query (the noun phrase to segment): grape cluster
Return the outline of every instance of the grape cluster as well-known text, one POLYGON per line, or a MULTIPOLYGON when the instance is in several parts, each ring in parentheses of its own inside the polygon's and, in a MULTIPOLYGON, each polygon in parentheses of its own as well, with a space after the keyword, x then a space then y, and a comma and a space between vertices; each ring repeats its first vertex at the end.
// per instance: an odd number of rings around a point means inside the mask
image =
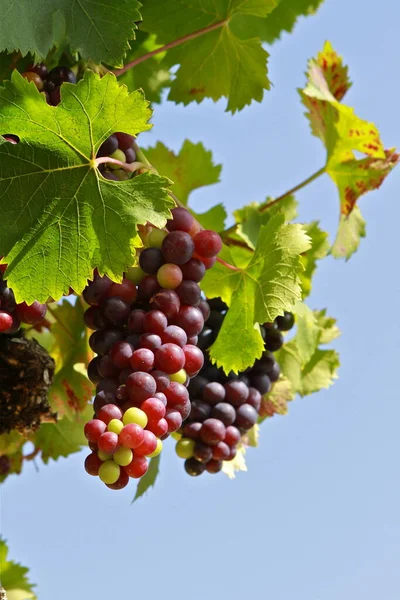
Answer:
MULTIPOLYGON (((206 352, 204 366, 198 375, 191 380, 189 390, 192 401, 191 411, 188 419, 180 431, 182 436, 175 447, 178 456, 185 459, 185 471, 192 476, 198 476, 204 472, 217 473, 222 469, 223 461, 232 460, 236 455, 238 443, 243 435, 256 424, 259 416, 263 396, 269 392, 273 383, 279 378, 280 372, 279 366, 272 353, 280 348, 283 343, 282 331, 288 331, 294 324, 294 316, 286 311, 283 316, 277 317, 273 323, 266 323, 261 327, 265 348, 262 357, 256 361, 254 365, 238 375, 231 373, 227 375, 220 369, 212 365, 206 352)), ((219 298, 209 300, 209 315, 198 340, 199 347, 206 351, 217 337, 227 311, 227 305, 219 298)))
POLYGON ((14 334, 20 327, 22 322, 27 324, 36 325, 44 319, 47 311, 47 306, 36 301, 31 305, 27 305, 25 302, 17 304, 14 295, 13 290, 7 286, 7 282, 2 277, 7 265, 0 265, 0 334, 14 334))
POLYGON ((42 63, 40 64, 32 65, 21 75, 27 80, 34 83, 39 91, 45 94, 47 103, 51 105, 56 106, 60 103, 61 99, 60 94, 60 88, 64 82, 71 83, 76 83, 76 74, 70 69, 63 66, 56 67, 49 71, 45 65, 42 63))
POLYGON ((139 254, 139 266, 130 268, 120 283, 113 283, 109 278, 96 275, 82 293, 89 306, 84 315, 85 324, 94 331, 89 340, 90 347, 98 355, 88 364, 88 376, 96 385, 96 395, 94 401, 94 418, 86 426, 85 431, 92 453, 86 459, 85 468, 90 475, 98 475, 111 489, 120 489, 127 485, 129 477, 142 477, 148 469, 147 457, 153 457, 161 451, 162 442, 170 433, 178 430, 191 411, 188 389, 190 379, 198 374, 204 362, 203 352, 196 345, 209 311, 207 302, 201 298, 200 282, 206 271, 215 261, 222 244, 218 235, 211 231, 202 231, 189 212, 182 208, 176 208, 172 210, 173 218, 167 222, 166 231, 148 226, 142 230, 142 238, 146 247, 139 254))

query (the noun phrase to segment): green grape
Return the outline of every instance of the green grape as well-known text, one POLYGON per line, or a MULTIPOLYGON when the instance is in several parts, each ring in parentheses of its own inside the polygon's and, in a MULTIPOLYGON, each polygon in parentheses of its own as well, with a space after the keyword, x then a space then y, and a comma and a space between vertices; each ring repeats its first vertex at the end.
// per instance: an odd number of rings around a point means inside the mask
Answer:
POLYGON ((150 247, 161 248, 162 243, 168 232, 155 228, 153 228, 148 235, 147 240, 148 246, 150 247))
POLYGON ((132 460, 133 456, 132 450, 128 448, 121 447, 115 452, 113 456, 113 460, 119 465, 121 466, 125 466, 129 465, 132 460))
POLYGON ((175 448, 176 454, 181 458, 187 459, 192 457, 194 451, 195 441, 191 439, 187 438, 182 438, 177 444, 175 448))
MULTIPOLYGON (((112 158, 120 161, 125 163, 126 159, 125 155, 123 151, 119 149, 118 149, 110 155, 110 158, 112 158)), ((120 169, 120 165, 113 163, 107 163, 108 168, 115 170, 120 169)))
POLYGON ((129 267, 128 270, 125 275, 126 279, 127 279, 138 285, 145 276, 147 274, 139 267, 141 266, 135 266, 133 267, 129 267))
POLYGON ((112 419, 109 423, 107 427, 107 430, 114 433, 119 434, 123 428, 124 426, 123 422, 119 419, 112 419))
POLYGON ((131 177, 131 172, 127 171, 123 169, 116 169, 115 168, 114 173, 118 179, 122 181, 129 180, 131 177))
POLYGON ((153 458, 157 456, 161 453, 163 446, 162 440, 158 438, 157 441, 157 446, 156 448, 151 454, 147 455, 149 458, 153 458))
POLYGON ((132 423, 138 424, 140 426, 144 429, 146 427, 148 420, 146 413, 140 409, 135 407, 127 409, 123 416, 123 424, 126 425, 132 423))
POLYGON ((111 484, 115 483, 118 479, 120 475, 120 469, 119 465, 112 460, 108 460, 102 464, 99 469, 99 476, 101 480, 106 484, 111 484))
POLYGON ((100 459, 100 460, 105 461, 111 460, 112 459, 112 455, 105 452, 101 450, 98 450, 97 454, 100 459))
POLYGON ((184 369, 180 369, 179 371, 170 375, 169 376, 170 381, 173 381, 184 385, 187 379, 187 374, 185 370, 184 369))

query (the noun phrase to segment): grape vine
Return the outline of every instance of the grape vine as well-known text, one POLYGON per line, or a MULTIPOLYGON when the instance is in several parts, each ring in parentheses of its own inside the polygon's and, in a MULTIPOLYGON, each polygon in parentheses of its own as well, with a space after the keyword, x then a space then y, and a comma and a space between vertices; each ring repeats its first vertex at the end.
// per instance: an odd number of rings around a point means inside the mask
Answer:
MULTIPOLYGON (((358 205, 361 196, 380 187, 400 160, 395 148, 385 148, 376 125, 358 117, 343 101, 351 84, 348 69, 329 41, 309 63, 304 88, 298 91, 312 134, 322 142, 326 156, 321 168, 277 196, 237 207, 229 218, 223 202, 200 214, 191 208, 192 191, 218 182, 221 169, 203 145, 186 140, 177 154, 160 142, 150 148, 142 144, 142 133, 150 129, 153 106, 165 99, 184 105, 223 98, 232 114, 264 98, 271 86, 267 67, 277 51, 272 45, 270 57, 262 43, 271 44, 318 8, 320 1, 292 2, 192 2, 188 4, 170 0, 167 15, 162 0, 109 2, 107 7, 95 0, 84 11, 80 5, 57 7, 56 16, 44 3, 33 12, 6 5, 0 8, 0 360, 0 482, 22 472, 25 461, 40 459, 45 463, 90 447, 83 468, 113 490, 125 489, 131 479, 139 479, 135 499, 143 495, 158 477, 162 444, 176 442, 176 452, 189 476, 224 472, 232 478, 243 466, 247 446, 256 446, 262 423, 276 414, 286 414, 290 400, 330 387, 336 378, 340 359, 335 349, 325 347, 340 334, 335 320, 323 310, 312 310, 306 302, 317 266, 327 256, 350 259, 365 236, 365 222, 358 205), (327 174, 336 186, 340 202, 338 231, 333 245, 317 221, 298 223, 295 193, 327 174), (33 443, 33 451, 25 452, 26 441, 33 443)), ((23 572, 18 587, 35 597, 23 572)), ((1 551, 11 572, 19 566, 7 561, 7 545, 1 540, 1 551)))

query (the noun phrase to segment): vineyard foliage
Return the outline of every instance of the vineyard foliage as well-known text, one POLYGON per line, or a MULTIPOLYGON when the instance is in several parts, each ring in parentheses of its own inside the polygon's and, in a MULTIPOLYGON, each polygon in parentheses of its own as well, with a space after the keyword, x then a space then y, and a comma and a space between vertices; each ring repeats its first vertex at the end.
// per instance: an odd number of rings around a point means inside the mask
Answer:
MULTIPOLYGON (((297 21, 316 12, 322 0, 195 0, 191 2, 148 0, 143 4, 131 0, 79 2, 46 0, 37 6, 25 0, 5 0, 0 11, 0 264, 7 265, 4 275, 18 302, 48 302, 47 328, 26 327, 26 337, 36 339, 55 360, 55 376, 48 398, 59 419, 30 433, 10 432, 0 435, 0 455, 9 457, 10 467, 0 480, 21 472, 26 461, 39 458, 45 463, 79 451, 86 442, 82 425, 92 417, 93 386, 85 371, 93 355, 82 316, 86 306, 81 294, 95 269, 119 283, 129 267, 137 264, 137 250, 144 246, 140 228, 147 223, 163 229, 177 202, 188 208, 203 228, 218 231, 224 243, 217 262, 200 284, 207 298, 220 297, 229 308, 209 357, 226 372, 243 372, 262 356, 264 344, 260 326, 291 310, 297 326, 276 356, 282 373, 264 402, 260 424, 275 414, 286 414, 290 400, 330 387, 338 375, 339 355, 330 345, 341 332, 325 308, 312 309, 306 302, 317 266, 326 256, 349 260, 367 231, 359 205, 363 195, 378 188, 400 160, 394 148, 385 145, 375 125, 357 115, 344 101, 351 84, 349 70, 329 41, 309 62, 303 88, 299 90, 299 114, 304 111, 312 134, 322 141, 321 168, 295 189, 300 189, 318 177, 328 175, 336 188, 327 201, 339 204, 337 237, 331 242, 319 222, 297 223, 297 203, 293 189, 273 199, 265 189, 266 199, 237 207, 230 216, 223 201, 200 215, 191 208, 191 191, 218 183, 222 167, 214 162, 210 149, 186 139, 178 153, 171 150, 161 140, 151 147, 142 147, 140 134, 150 129, 152 113, 163 100, 184 104, 224 98, 226 111, 234 113, 263 100, 271 86, 267 65, 278 58, 274 42, 293 30, 297 21), (101 176, 97 155, 100 145, 115 131, 138 136, 136 176, 126 181, 110 181, 101 176), (35 85, 21 75, 30 65, 43 61, 50 68, 67 64, 78 75, 78 84, 63 83, 59 106, 50 106, 35 85), (19 144, 10 144, 6 135, 18 136, 19 144), (33 450, 26 452, 26 442, 31 442, 33 450)), ((35 597, 23 567, 7 560, 7 544, 1 540, 2 582, 11 600, 35 597)), ((258 426, 247 435, 235 460, 224 470, 229 476, 245 468, 245 447, 258 445, 258 426)), ((148 473, 138 484, 135 500, 154 485, 160 466, 160 456, 152 459, 148 473)))

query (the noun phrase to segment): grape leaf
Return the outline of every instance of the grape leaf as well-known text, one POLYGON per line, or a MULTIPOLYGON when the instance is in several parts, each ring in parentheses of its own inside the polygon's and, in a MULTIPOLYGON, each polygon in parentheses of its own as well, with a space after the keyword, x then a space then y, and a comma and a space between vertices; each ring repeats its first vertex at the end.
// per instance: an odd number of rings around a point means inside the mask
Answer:
POLYGON ((280 213, 284 214, 286 222, 288 222, 294 219, 297 215, 297 208, 298 204, 293 195, 290 195, 273 205, 269 206, 274 201, 270 197, 263 205, 255 202, 251 203, 240 209, 233 212, 236 220, 236 228, 234 234, 230 234, 231 237, 244 241, 252 250, 256 247, 261 226, 267 223, 275 214, 280 213), (268 206, 268 210, 259 210, 267 207, 268 206))
POLYGON ((277 214, 265 225, 261 227, 257 245, 253 256, 245 267, 238 267, 232 250, 225 247, 220 255, 224 261, 232 265, 234 269, 230 268, 224 264, 218 263, 207 272, 201 286, 209 298, 220 296, 229 307, 228 311, 216 341, 210 348, 210 358, 219 366, 223 367, 225 371, 243 371, 254 363, 255 359, 261 356, 264 346, 258 324, 272 321, 285 310, 291 310, 296 302, 301 296, 299 273, 302 269, 299 255, 309 249, 309 239, 300 224, 285 224, 285 215, 277 214), (237 352, 239 343, 241 351, 237 352))
POLYGON ((321 229, 318 221, 314 221, 303 225, 308 235, 311 239, 311 248, 306 253, 302 255, 301 259, 305 270, 300 275, 303 292, 303 299, 310 293, 312 278, 316 269, 317 261, 325 257, 329 253, 330 246, 327 233, 321 229))
POLYGON ((24 435, 15 430, 14 430, 9 433, 0 434, 0 461, 1 465, 0 474, 0 484, 10 475, 14 473, 18 474, 21 472, 23 463, 22 450, 25 443, 27 441, 24 435))
MULTIPOLYGON (((160 63, 165 53, 161 53, 138 64, 133 68, 128 69, 127 71, 118 77, 120 83, 126 85, 131 92, 139 88, 144 89, 148 100, 152 102, 161 102, 161 95, 164 88, 170 85, 171 81, 171 76, 168 68, 160 63)), ((156 43, 154 35, 150 35, 142 31, 138 30, 136 33, 136 41, 132 49, 128 51, 125 61, 125 65, 129 63, 143 55, 153 51, 160 46, 156 43)))
POLYGON ((339 226, 334 244, 331 249, 331 254, 336 258, 345 258, 348 260, 351 256, 358 248, 361 238, 366 236, 366 223, 357 204, 349 216, 341 215, 339 226))
MULTIPOLYGON (((302 100, 308 111, 306 115, 310 122, 312 133, 321 139, 327 150, 326 171, 337 186, 339 191, 341 215, 347 216, 352 212, 359 197, 367 192, 378 188, 390 172, 400 161, 400 155, 392 149, 385 150, 375 125, 359 118, 354 113, 353 109, 340 102, 350 86, 347 67, 343 66, 342 60, 333 49, 329 42, 326 42, 322 52, 318 54, 317 58, 310 61, 307 84, 303 90, 299 90, 302 100), (367 155, 363 158, 356 158, 355 151, 367 155)), ((349 257, 355 245, 352 239, 350 248, 343 247, 340 254, 349 257)), ((346 241, 347 236, 341 235, 342 243, 346 241)))
POLYGON ((239 443, 235 457, 231 460, 227 461, 223 461, 222 472, 226 474, 230 479, 235 479, 237 471, 242 471, 246 472, 248 470, 245 462, 246 446, 239 443))
POLYGON ((338 353, 334 350, 323 350, 319 346, 333 340, 339 335, 339 331, 335 324, 335 320, 326 316, 326 311, 314 311, 312 320, 308 307, 303 307, 299 310, 301 305, 297 305, 296 321, 297 327, 296 335, 276 353, 276 358, 280 366, 282 374, 290 381, 293 393, 298 393, 302 396, 308 395, 321 389, 330 387, 337 376, 337 370, 340 363, 338 353))
POLYGON ((13 597, 17 597, 16 592, 20 592, 18 597, 22 600, 35 599, 36 597, 32 589, 34 585, 30 583, 27 577, 28 572, 28 568, 24 567, 17 563, 8 559, 8 547, 4 539, 0 537, 0 568, 1 580, 0 591, 2 586, 6 592, 9 600, 13 597))
POLYGON ((149 488, 154 486, 157 477, 159 473, 159 469, 161 454, 151 459, 148 470, 144 476, 140 480, 138 484, 135 496, 132 502, 134 502, 149 490, 149 488))
POLYGON ((93 417, 93 408, 89 403, 83 412, 77 414, 71 419, 64 417, 56 423, 42 423, 40 427, 34 435, 32 440, 36 447, 40 449, 43 462, 47 464, 50 459, 56 460, 60 457, 65 457, 72 453, 80 451, 82 446, 88 443, 83 432, 85 423, 93 417))
POLYGON ((68 44, 72 52, 79 52, 83 59, 90 59, 97 63, 104 62, 117 67, 122 66, 124 57, 130 46, 128 40, 135 38, 135 22, 141 19, 139 11, 140 3, 135 0, 110 0, 106 3, 99 0, 81 0, 75 3, 68 0, 43 0, 33 3, 28 0, 2 0, 0 11, 0 51, 5 50, 10 51, 19 50, 23 56, 30 52, 38 63, 43 60, 53 47, 55 40, 61 45, 68 44))
POLYGON ((215 165, 212 160, 212 153, 204 148, 202 143, 195 144, 189 140, 185 140, 178 154, 167 148, 162 142, 158 142, 155 147, 151 147, 144 150, 147 158, 160 174, 168 178, 173 181, 171 189, 178 198, 182 204, 187 205, 189 195, 191 191, 204 186, 218 183, 220 179, 221 165, 215 165))
POLYGON ((263 422, 266 418, 274 416, 276 414, 283 415, 287 414, 288 410, 287 403, 292 400, 293 400, 294 396, 291 382, 285 377, 281 375, 280 379, 274 383, 270 392, 263 397, 259 414, 260 414, 259 423, 263 422))
POLYGON ((274 9, 265 19, 259 19, 250 15, 243 18, 240 24, 240 32, 244 35, 250 35, 261 38, 262 40, 270 44, 279 39, 283 31, 291 32, 300 16, 305 16, 314 14, 322 3, 323 0, 278 0, 274 9))
POLYGON ((116 281, 120 280, 123 272, 134 260, 134 246, 140 244, 135 227, 148 221, 162 228, 170 214, 169 208, 174 205, 166 190, 167 179, 148 173, 117 183, 106 180, 99 173, 93 158, 102 142, 114 131, 124 131, 132 134, 149 129, 148 120, 151 114, 141 91, 128 94, 125 86, 119 86, 111 73, 101 78, 88 70, 78 85, 62 84, 62 104, 55 108, 46 104, 44 96, 16 72, 0 91, 0 133, 15 133, 21 140, 19 144, 0 143, 0 254, 8 265, 6 276, 19 302, 46 301, 50 295, 56 301, 72 287, 79 294, 96 267, 116 281))
POLYGON ((147 0, 142 9, 144 30, 157 35, 157 41, 164 44, 192 34, 201 30, 201 35, 169 50, 163 62, 169 67, 179 65, 175 78, 171 85, 169 99, 179 103, 187 104, 192 101, 200 102, 207 96, 215 101, 222 97, 228 98, 227 110, 233 113, 247 105, 253 100, 261 101, 265 90, 270 88, 266 64, 268 55, 254 34, 246 32, 243 36, 240 31, 240 19, 249 15, 262 19, 275 7, 275 0, 217 0, 194 0, 190 2, 178 0, 170 0, 167 8, 163 0, 147 0))
POLYGON ((225 225, 225 221, 227 217, 227 213, 222 203, 212 206, 207 212, 201 213, 197 213, 191 209, 190 211, 196 219, 202 226, 205 229, 210 229, 220 233, 224 229, 225 225))
POLYGON ((49 393, 49 399, 52 409, 57 411, 59 418, 66 416, 72 418, 76 412, 84 410, 93 394, 93 385, 90 381, 79 369, 78 364, 87 364, 92 357, 92 353, 88 345, 88 332, 84 326, 83 317, 84 309, 82 303, 78 300, 74 306, 64 298, 62 304, 51 306, 51 314, 47 316, 51 324, 50 335, 48 331, 41 334, 32 330, 31 336, 42 344, 42 337, 47 336, 45 346, 55 361, 56 367, 52 386, 49 393))

